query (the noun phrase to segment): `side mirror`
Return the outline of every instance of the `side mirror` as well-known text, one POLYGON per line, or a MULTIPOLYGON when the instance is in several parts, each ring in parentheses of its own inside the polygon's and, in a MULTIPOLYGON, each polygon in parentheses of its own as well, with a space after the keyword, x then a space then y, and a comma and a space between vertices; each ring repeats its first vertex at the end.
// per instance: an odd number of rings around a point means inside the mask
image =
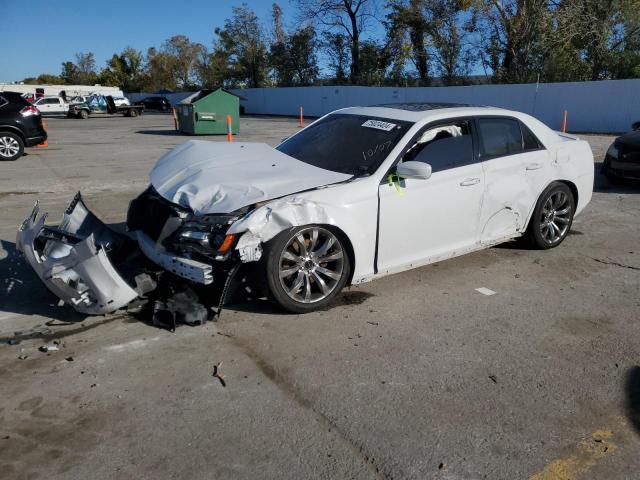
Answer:
POLYGON ((396 169, 396 173, 399 177, 404 178, 423 179, 429 179, 432 173, 432 169, 431 165, 423 162, 413 161, 407 161, 398 165, 396 169))

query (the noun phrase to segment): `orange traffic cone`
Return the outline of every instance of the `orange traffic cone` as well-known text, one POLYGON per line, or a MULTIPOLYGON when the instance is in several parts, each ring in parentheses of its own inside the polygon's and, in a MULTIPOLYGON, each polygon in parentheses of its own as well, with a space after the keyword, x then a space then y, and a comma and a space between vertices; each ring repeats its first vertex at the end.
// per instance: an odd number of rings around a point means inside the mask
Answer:
POLYGON ((227 139, 230 144, 233 140, 232 127, 232 119, 231 115, 227 115, 226 117, 227 127, 227 139))
MULTIPOLYGON (((36 145, 36 148, 46 148, 50 145, 48 143, 48 138, 47 138, 40 144, 36 145)), ((45 131, 46 133, 47 129, 47 125, 45 121, 43 120, 42 122, 43 128, 45 131)))

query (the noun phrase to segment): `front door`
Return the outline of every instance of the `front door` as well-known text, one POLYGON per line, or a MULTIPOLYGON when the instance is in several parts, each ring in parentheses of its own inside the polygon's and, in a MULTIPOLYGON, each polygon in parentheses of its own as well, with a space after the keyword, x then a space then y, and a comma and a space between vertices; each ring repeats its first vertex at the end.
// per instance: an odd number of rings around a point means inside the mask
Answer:
POLYGON ((377 267, 379 272, 389 272, 446 258, 477 244, 478 240, 478 229, 484 185, 484 172, 474 152, 473 123, 469 118, 458 121, 428 127, 419 134, 401 161, 420 161, 432 165, 432 176, 427 179, 404 179, 381 184, 379 188, 380 212, 377 267))

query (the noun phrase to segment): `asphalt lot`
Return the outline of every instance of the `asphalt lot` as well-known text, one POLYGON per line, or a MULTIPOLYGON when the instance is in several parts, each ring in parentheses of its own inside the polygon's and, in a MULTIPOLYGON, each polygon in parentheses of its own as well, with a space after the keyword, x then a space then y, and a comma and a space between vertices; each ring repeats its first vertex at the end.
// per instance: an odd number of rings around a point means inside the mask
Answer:
MULTIPOLYGON (((537 252, 510 244, 378 280, 346 291, 335 308, 302 316, 285 314, 263 301, 230 306, 219 321, 195 328, 183 326, 174 334, 155 328, 125 314, 86 318, 57 303, 15 252, 15 230, 37 198, 56 220, 79 189, 90 207, 108 223, 123 222, 128 202, 147 186, 147 172, 161 154, 188 138, 174 134, 171 116, 150 114, 137 118, 120 117, 85 120, 49 119, 50 147, 30 150, 20 161, 0 165, 0 338, 50 321, 53 334, 14 345, 0 344, 0 479, 104 479, 349 478, 522 479, 638 478, 640 467, 640 187, 612 187, 598 175, 593 200, 573 225, 573 232, 558 249, 537 252), (42 354, 37 348, 56 340, 61 351, 42 354), (219 362, 226 386, 211 374, 219 362), (484 297, 475 288, 491 288, 498 294, 484 297)), ((275 143, 297 129, 296 119, 242 118, 240 140, 275 143)), ((613 137, 589 136, 598 163, 613 137)))

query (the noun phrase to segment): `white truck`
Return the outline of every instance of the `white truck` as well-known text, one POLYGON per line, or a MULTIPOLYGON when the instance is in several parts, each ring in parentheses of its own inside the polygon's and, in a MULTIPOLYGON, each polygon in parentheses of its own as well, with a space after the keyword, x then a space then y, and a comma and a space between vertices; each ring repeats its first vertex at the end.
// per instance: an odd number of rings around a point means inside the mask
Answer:
POLYGON ((67 115, 69 108, 69 104, 60 97, 56 96, 45 96, 47 97, 42 97, 36 100, 33 104, 40 112, 43 116, 52 115, 67 115))

